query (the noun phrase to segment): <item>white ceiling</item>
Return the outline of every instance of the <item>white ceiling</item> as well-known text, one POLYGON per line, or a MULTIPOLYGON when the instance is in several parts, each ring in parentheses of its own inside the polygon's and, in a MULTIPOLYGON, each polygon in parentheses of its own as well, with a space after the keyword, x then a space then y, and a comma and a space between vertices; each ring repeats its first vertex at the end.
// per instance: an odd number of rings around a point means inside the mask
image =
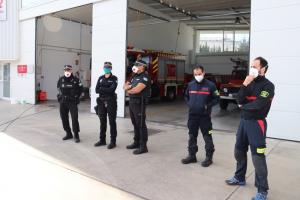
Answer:
MULTIPOLYGON (((250 6, 251 0, 162 0, 163 4, 160 0, 137 0, 141 3, 164 14, 164 15, 168 15, 170 19, 176 21, 181 21, 195 28, 198 28, 212 26, 218 26, 222 27, 235 26, 237 25, 236 20, 237 16, 240 20, 239 26, 249 27, 250 19, 250 6), (186 13, 190 12, 189 15, 186 13), (182 12, 183 9, 185 13, 182 12), (171 5, 172 7, 168 6, 171 5)), ((92 4, 84 6, 71 9, 53 13, 54 16, 87 24, 92 24, 92 4)), ((142 14, 138 11, 130 8, 128 11, 128 21, 130 22, 143 20, 148 19, 155 19, 161 21, 154 16, 156 15, 150 16, 148 14, 153 15, 150 13, 142 14)))
POLYGON ((180 20, 196 28, 198 27, 211 25, 212 26, 236 26, 236 18, 238 17, 240 22, 239 25, 242 26, 249 27, 250 21, 250 12, 251 0, 138 0, 138 1, 151 7, 169 16, 174 20, 180 20), (182 11, 183 9, 186 13, 190 12, 190 15, 184 14, 182 11))
POLYGON ((70 9, 54 13, 51 15, 58 17, 68 20, 72 20, 78 22, 86 24, 92 24, 92 4, 88 4, 90 5, 87 5, 70 9))

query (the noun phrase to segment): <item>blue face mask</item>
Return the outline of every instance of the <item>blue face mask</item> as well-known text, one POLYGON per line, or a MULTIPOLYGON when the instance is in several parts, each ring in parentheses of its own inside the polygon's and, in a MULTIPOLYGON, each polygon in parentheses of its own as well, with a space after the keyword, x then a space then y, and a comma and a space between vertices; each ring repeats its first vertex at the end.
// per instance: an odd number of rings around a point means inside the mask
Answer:
POLYGON ((111 73, 111 69, 109 68, 104 68, 104 73, 106 74, 110 74, 111 73))

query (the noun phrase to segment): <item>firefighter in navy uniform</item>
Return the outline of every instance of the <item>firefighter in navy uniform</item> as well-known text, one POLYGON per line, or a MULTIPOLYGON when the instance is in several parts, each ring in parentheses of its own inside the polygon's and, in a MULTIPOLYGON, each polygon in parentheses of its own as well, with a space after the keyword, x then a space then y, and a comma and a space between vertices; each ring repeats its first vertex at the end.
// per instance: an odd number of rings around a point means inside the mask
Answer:
POLYGON ((67 140, 73 138, 69 122, 69 113, 70 111, 72 122, 72 129, 74 134, 75 142, 78 143, 80 142, 79 134, 80 130, 78 119, 78 105, 80 101, 80 97, 82 92, 82 84, 78 78, 73 75, 72 70, 72 66, 70 65, 65 65, 64 68, 64 76, 60 77, 58 81, 57 86, 59 93, 57 96, 58 100, 60 104, 60 116, 62 121, 63 127, 66 133, 66 135, 63 139, 63 140, 67 140))
POLYGON ((109 149, 115 148, 116 146, 117 129, 116 125, 117 107, 117 96, 115 92, 118 84, 118 78, 111 73, 112 67, 112 62, 104 62, 104 75, 100 76, 97 83, 95 90, 99 96, 97 99, 97 110, 98 116, 100 120, 100 140, 93 146, 101 146, 106 145, 106 141, 107 119, 107 115, 108 115, 110 127, 110 138, 111 136, 110 144, 106 147, 109 149))
POLYGON ((146 120, 146 104, 150 95, 151 81, 149 76, 147 72, 145 71, 147 67, 147 63, 142 60, 137 60, 132 68, 133 73, 135 74, 130 81, 131 82, 126 82, 124 86, 124 90, 128 93, 130 98, 129 103, 129 107, 131 120, 134 127, 134 142, 130 145, 127 146, 127 149, 137 149, 132 152, 136 154, 148 153, 147 144, 148 136, 148 132, 145 120, 146 120))
POLYGON ((274 84, 264 77, 268 67, 268 63, 263 57, 259 57, 254 60, 249 73, 244 82, 238 94, 238 103, 241 110, 241 119, 237 134, 234 155, 237 162, 236 170, 234 176, 225 182, 229 185, 246 185, 245 178, 247 167, 247 153, 249 144, 251 151, 253 164, 255 169, 255 185, 258 190, 257 194, 251 200, 266 200, 269 188, 267 177, 268 173, 265 155, 266 145, 266 135, 267 125, 266 118, 269 112, 274 94, 274 84))
POLYGON ((200 127, 205 143, 206 159, 200 164, 204 167, 207 167, 212 164, 213 154, 215 150, 212 137, 212 133, 211 110, 214 105, 218 104, 219 98, 219 93, 214 83, 204 78, 205 72, 203 66, 196 66, 193 71, 195 79, 189 83, 187 88, 185 92, 185 100, 189 108, 189 114, 188 123, 189 133, 188 152, 189 154, 186 158, 182 159, 182 163, 185 164, 193 163, 197 162, 196 154, 198 150, 197 142, 198 132, 200 127))

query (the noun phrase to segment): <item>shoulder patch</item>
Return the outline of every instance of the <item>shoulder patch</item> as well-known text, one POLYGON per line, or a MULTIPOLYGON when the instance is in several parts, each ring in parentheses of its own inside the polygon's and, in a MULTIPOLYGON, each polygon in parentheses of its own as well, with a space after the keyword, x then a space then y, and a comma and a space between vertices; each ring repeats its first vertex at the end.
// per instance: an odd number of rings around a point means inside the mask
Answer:
POLYGON ((265 91, 261 91, 260 96, 266 98, 269 96, 269 92, 265 91))
POLYGON ((144 82, 145 81, 148 81, 148 78, 147 77, 143 77, 144 82))

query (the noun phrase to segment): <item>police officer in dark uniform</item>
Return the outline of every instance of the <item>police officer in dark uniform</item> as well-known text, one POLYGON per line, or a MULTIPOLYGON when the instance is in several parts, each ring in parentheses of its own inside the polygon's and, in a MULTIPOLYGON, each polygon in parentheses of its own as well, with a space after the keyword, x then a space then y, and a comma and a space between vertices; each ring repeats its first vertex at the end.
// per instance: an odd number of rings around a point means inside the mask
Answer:
POLYGON ((182 159, 182 163, 185 164, 193 163, 197 162, 196 156, 197 150, 198 152, 197 140, 199 128, 200 127, 205 143, 206 159, 200 164, 204 167, 207 167, 212 164, 212 160, 214 151, 215 151, 212 137, 212 129, 211 114, 212 106, 218 104, 219 98, 219 93, 214 83, 204 78, 205 72, 203 66, 196 66, 193 71, 195 79, 189 83, 187 88, 185 92, 185 100, 189 108, 189 116, 188 121, 189 135, 188 150, 189 154, 186 158, 182 159))
POLYGON ((146 118, 146 104, 150 95, 151 80, 147 72, 145 71, 147 67, 147 63, 142 60, 137 60, 132 68, 134 75, 130 81, 125 83, 124 90, 128 93, 130 98, 129 103, 129 107, 131 120, 134 127, 134 142, 130 145, 127 146, 127 149, 137 149, 132 152, 136 154, 148 153, 147 144, 148 136, 148 132, 145 120, 146 118))
POLYGON ((245 177, 247 168, 247 153, 249 144, 251 151, 253 164, 255 169, 255 185, 258 190, 257 194, 251 200, 266 200, 269 188, 267 177, 268 173, 265 155, 266 145, 266 137, 267 123, 266 118, 269 112, 274 94, 275 86, 265 77, 268 67, 268 63, 263 57, 259 57, 254 60, 249 74, 246 78, 238 94, 238 103, 241 110, 241 121, 237 133, 234 156, 237 162, 236 170, 234 176, 225 182, 229 185, 246 185, 245 177))
POLYGON ((118 78, 111 73, 112 67, 112 62, 104 62, 104 75, 100 76, 97 83, 95 90, 99 96, 97 99, 97 110, 98 116, 100 120, 100 140, 93 146, 101 146, 106 145, 106 141, 107 119, 107 114, 109 119, 111 139, 110 144, 106 147, 109 149, 115 148, 116 146, 117 129, 116 125, 117 105, 117 96, 115 92, 118 84, 118 78))
POLYGON ((70 112, 72 120, 72 129, 74 134, 75 142, 78 143, 80 142, 79 134, 80 130, 78 119, 78 105, 80 101, 80 97, 82 92, 82 84, 80 80, 72 74, 72 66, 70 65, 65 65, 64 68, 64 76, 60 77, 57 84, 57 88, 59 92, 57 96, 58 100, 60 104, 60 114, 63 125, 63 127, 66 133, 66 135, 63 139, 63 140, 67 140, 73 138, 73 137, 69 123, 69 112, 70 112))

